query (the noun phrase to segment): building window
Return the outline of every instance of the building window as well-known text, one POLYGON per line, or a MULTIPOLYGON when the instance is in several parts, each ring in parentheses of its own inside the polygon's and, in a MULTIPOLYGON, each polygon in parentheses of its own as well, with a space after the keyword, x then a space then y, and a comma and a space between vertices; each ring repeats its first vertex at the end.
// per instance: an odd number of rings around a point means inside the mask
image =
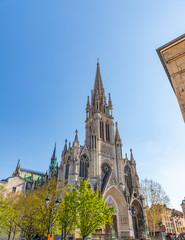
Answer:
POLYGON ((12 190, 13 193, 17 192, 16 191, 16 187, 13 187, 12 190))
POLYGON ((84 153, 81 157, 80 162, 80 177, 85 178, 83 179, 87 179, 88 178, 88 174, 89 162, 87 157, 84 153))
POLYGON ((68 179, 69 171, 69 164, 70 158, 69 156, 68 161, 66 166, 65 179, 67 180, 68 179))
POLYGON ((106 140, 109 141, 110 141, 110 136, 109 125, 110 124, 106 123, 106 140))
POLYGON ((102 120, 100 122, 100 139, 101 137, 104 141, 104 124, 102 120))

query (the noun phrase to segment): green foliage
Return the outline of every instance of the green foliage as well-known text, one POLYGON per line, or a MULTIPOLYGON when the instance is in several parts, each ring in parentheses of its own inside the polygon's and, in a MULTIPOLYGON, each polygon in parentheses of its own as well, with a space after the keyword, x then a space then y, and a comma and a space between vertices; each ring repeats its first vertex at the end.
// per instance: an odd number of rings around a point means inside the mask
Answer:
POLYGON ((111 224, 111 217, 114 213, 115 212, 115 208, 113 207, 109 208, 107 202, 106 204, 103 200, 103 196, 99 197, 99 193, 98 191, 94 192, 89 185, 90 184, 86 181, 81 181, 81 185, 78 187, 76 192, 78 201, 77 202, 77 227, 80 231, 80 234, 82 237, 84 239, 97 229, 102 228, 103 228, 105 224, 111 224))
POLYGON ((0 185, 0 228, 2 232, 6 234, 8 240, 13 234, 13 239, 17 230, 21 230, 25 235, 27 240, 30 240, 37 235, 43 240, 47 235, 49 226, 50 209, 53 209, 51 228, 51 232, 59 233, 59 230, 63 229, 64 239, 76 229, 80 230, 80 234, 84 239, 97 229, 103 228, 105 224, 111 224, 111 217, 116 209, 112 208, 109 208, 107 203, 104 203, 103 196, 100 197, 98 191, 94 192, 89 185, 87 181, 82 181, 80 187, 79 185, 75 191, 72 186, 59 186, 55 180, 51 180, 47 183, 40 186, 35 190, 30 191, 26 193, 12 194, 7 194, 4 188, 0 185), (49 208, 46 207, 45 199, 48 195, 50 198, 49 208), (58 209, 56 212, 56 206, 55 201, 58 197, 60 200, 60 204, 58 209))
MULTIPOLYGON (((62 187, 58 186, 57 188, 57 184, 56 181, 52 180, 50 180, 50 182, 43 185, 37 188, 36 190, 30 191, 25 195, 23 194, 19 196, 19 200, 16 208, 18 213, 19 213, 15 221, 17 226, 25 233, 28 240, 33 238, 34 236, 39 235, 42 240, 43 238, 47 236, 49 225, 50 210, 48 209, 51 208, 55 209, 55 201, 56 199, 61 197, 62 187), (49 208, 48 208, 46 207, 45 198, 50 195, 50 201, 49 208)), ((58 216, 58 211, 53 210, 52 220, 51 225, 51 231, 56 231, 57 228, 55 224, 57 220, 58 216)))
POLYGON ((16 234, 17 227, 15 223, 15 218, 16 220, 17 213, 15 209, 16 201, 15 202, 16 198, 15 195, 11 193, 8 194, 5 189, 4 186, 0 186, 0 225, 0 233, 6 234, 8 239, 9 240, 12 233, 13 233, 13 239, 15 236, 15 232, 16 234))
POLYGON ((73 230, 77 223, 77 198, 76 191, 72 190, 72 186, 69 186, 66 190, 65 192, 59 208, 59 218, 58 223, 61 229, 63 229, 63 238, 66 239, 66 238, 73 230))

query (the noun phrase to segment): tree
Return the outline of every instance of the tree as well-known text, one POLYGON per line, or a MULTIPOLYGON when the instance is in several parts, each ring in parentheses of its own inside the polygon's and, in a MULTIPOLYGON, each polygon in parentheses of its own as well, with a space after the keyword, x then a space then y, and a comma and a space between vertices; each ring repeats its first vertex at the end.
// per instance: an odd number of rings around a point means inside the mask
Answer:
MULTIPOLYGON (((15 221, 17 226, 26 234, 26 240, 30 240, 37 235, 41 238, 39 239, 43 239, 47 236, 49 225, 50 210, 46 207, 45 198, 49 195, 51 200, 50 199, 49 207, 53 209, 55 205, 55 201, 57 198, 61 198, 61 194, 62 188, 61 186, 57 186, 57 182, 56 181, 51 179, 49 182, 37 187, 37 189, 35 190, 29 191, 28 193, 20 195, 19 198, 18 205, 17 203, 16 209, 18 213, 17 217, 15 221)), ((57 226, 55 226, 58 216, 58 211, 53 211, 53 213, 51 225, 53 231, 57 230, 57 226)))
POLYGON ((162 215, 164 212, 166 208, 166 206, 168 206, 170 202, 170 200, 169 198, 159 183, 152 180, 145 179, 141 181, 141 186, 143 195, 145 199, 146 208, 146 212, 148 221, 149 231, 151 234, 152 232, 155 237, 155 232, 157 227, 158 229, 158 224, 161 220, 162 219, 162 215))
POLYGON ((15 204, 16 206, 16 199, 15 195, 11 193, 7 193, 7 192, 4 187, 5 186, 0 186, 0 230, 3 234, 7 235, 7 239, 9 240, 12 234, 13 234, 12 239, 14 239, 17 228, 17 227, 14 221, 16 217, 15 204))
POLYGON ((99 197, 99 191, 94 192, 89 185, 90 184, 86 181, 81 181, 81 185, 77 188, 76 192, 77 196, 77 227, 80 231, 80 235, 82 236, 83 240, 87 237, 93 232, 96 230, 94 229, 102 228, 107 224, 111 224, 111 218, 115 211, 115 210, 114 206, 109 208, 108 204, 103 201, 103 196, 99 197))
POLYGON ((77 224, 77 195, 75 190, 72 190, 72 186, 69 186, 66 190, 65 192, 59 208, 59 218, 58 222, 59 226, 63 231, 63 237, 65 240, 67 236, 72 232, 74 228, 77 224))

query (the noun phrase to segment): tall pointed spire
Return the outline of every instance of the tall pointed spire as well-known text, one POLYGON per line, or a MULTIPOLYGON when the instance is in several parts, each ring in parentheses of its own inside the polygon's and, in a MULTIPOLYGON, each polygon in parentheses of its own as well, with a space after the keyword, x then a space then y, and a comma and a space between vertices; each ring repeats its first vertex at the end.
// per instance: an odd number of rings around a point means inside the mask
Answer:
POLYGON ((55 159, 56 157, 56 141, 55 144, 53 153, 52 158, 55 159))
POLYGON ((50 163, 49 168, 49 177, 53 177, 53 175, 55 172, 57 163, 56 150, 56 141, 55 144, 53 152, 50 163))
POLYGON ((104 91, 102 79, 100 71, 99 60, 98 58, 97 61, 97 65, 96 74, 94 86, 94 95, 96 96, 100 96, 104 95, 104 91))

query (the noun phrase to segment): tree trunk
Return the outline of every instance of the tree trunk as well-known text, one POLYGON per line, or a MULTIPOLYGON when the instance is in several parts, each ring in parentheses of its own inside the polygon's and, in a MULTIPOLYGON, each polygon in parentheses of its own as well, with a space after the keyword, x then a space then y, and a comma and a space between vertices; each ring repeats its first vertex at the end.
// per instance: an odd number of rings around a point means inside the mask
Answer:
POLYGON ((13 232, 13 236, 12 240, 16 239, 15 238, 16 228, 16 225, 13 232))
POLYGON ((11 229, 8 234, 8 240, 10 240, 11 233, 11 229))

